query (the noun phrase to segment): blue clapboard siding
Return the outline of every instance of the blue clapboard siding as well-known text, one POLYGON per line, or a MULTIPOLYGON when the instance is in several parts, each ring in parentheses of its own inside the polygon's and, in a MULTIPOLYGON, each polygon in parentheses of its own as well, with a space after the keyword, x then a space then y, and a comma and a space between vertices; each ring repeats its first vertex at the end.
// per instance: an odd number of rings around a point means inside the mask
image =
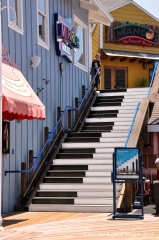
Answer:
MULTIPOLYGON (((6 9, 2 11, 2 34, 3 42, 15 61, 21 71, 35 92, 37 93, 37 87, 45 89, 39 93, 39 97, 46 107, 46 119, 43 121, 34 120, 30 121, 25 120, 20 123, 16 121, 11 121, 10 126, 10 155, 3 155, 3 174, 5 170, 20 170, 23 160, 29 167, 28 156, 29 150, 34 150, 34 156, 37 156, 43 144, 44 134, 44 127, 48 126, 50 130, 52 130, 57 120, 57 107, 61 105, 62 111, 66 105, 74 106, 75 97, 78 97, 80 102, 82 95, 82 85, 88 86, 89 82, 89 74, 74 65, 69 63, 62 57, 56 55, 55 46, 54 25, 54 13, 57 13, 65 18, 72 18, 74 13, 79 18, 88 26, 88 11, 80 8, 79 0, 49 0, 49 31, 50 49, 49 51, 37 44, 37 15, 36 0, 23 0, 23 24, 24 34, 21 35, 8 27, 7 19, 8 18, 6 9), (41 57, 41 62, 37 69, 30 68, 30 58, 34 55, 41 57), (61 77, 59 66, 60 63, 64 63, 65 69, 61 77), (47 85, 43 79, 51 81, 47 85), (12 154, 12 149, 14 149, 14 154, 12 154)), ((17 200, 20 195, 21 183, 21 175, 17 173, 16 174, 11 174, 3 175, 3 187, 2 212, 5 213, 12 211, 17 200)), ((2 0, 2 6, 7 6, 7 0, 2 0)), ((63 123, 63 127, 66 127, 67 118, 63 123)))

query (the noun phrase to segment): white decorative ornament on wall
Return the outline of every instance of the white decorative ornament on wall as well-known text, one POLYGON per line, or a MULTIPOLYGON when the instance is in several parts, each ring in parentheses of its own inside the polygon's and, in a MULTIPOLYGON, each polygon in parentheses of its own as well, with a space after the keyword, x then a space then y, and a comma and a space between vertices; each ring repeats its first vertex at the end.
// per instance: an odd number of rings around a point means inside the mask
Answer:
POLYGON ((31 57, 32 64, 31 67, 36 68, 37 68, 40 63, 41 59, 39 56, 33 55, 35 56, 31 57))

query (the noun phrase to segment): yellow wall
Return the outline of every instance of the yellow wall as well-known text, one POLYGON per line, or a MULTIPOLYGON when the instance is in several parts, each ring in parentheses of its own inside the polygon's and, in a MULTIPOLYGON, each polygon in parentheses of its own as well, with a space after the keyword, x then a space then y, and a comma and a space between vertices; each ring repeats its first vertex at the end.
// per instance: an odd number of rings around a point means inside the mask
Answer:
POLYGON ((123 62, 120 62, 120 58, 117 59, 113 61, 110 61, 109 57, 108 59, 104 59, 103 58, 101 67, 102 65, 101 73, 102 79, 100 88, 103 89, 104 89, 104 66, 124 67, 127 67, 128 70, 127 75, 127 86, 128 88, 132 88, 136 87, 135 83, 142 78, 146 78, 149 82, 149 69, 152 69, 153 67, 153 65, 152 64, 148 64, 147 67, 147 69, 143 69, 143 64, 138 62, 138 60, 132 63, 129 62, 129 59, 123 62))
POLYGON ((92 33, 92 60, 99 51, 100 53, 100 29, 99 24, 97 25, 96 26, 92 33))
MULTIPOLYGON (((159 26, 159 22, 155 21, 154 19, 138 8, 131 3, 114 11, 113 11, 110 13, 114 19, 114 21, 118 21, 122 23, 127 22, 141 24, 146 24, 155 26, 159 26)), ((142 52, 150 53, 159 54, 159 48, 157 47, 151 47, 136 45, 127 45, 115 43, 107 43, 106 40, 106 26, 103 25, 103 48, 108 49, 121 50, 125 51, 142 52)))
MULTIPOLYGON (((104 89, 104 66, 125 67, 127 67, 128 70, 127 75, 127 87, 131 88, 132 87, 136 87, 135 84, 138 80, 142 78, 146 78, 149 82, 149 69, 153 69, 153 64, 147 64, 147 69, 143 69, 143 64, 138 62, 138 60, 132 63, 129 62, 130 58, 129 57, 126 61, 120 62, 120 56, 119 58, 111 62, 109 57, 108 57, 103 53, 102 52, 102 56, 101 65, 102 66, 101 73, 101 78, 100 89, 104 89)), ((143 11, 138 8, 132 4, 131 3, 114 11, 113 10, 110 14, 114 17, 114 21, 118 21, 122 23, 127 22, 141 24, 145 25, 144 24, 156 26, 159 26, 159 23, 154 19, 143 11)), ((106 29, 107 27, 103 25, 103 49, 108 49, 124 51, 137 52, 141 52, 159 54, 159 48, 157 47, 149 47, 137 45, 127 45, 116 43, 107 43, 106 40, 106 29)), ((96 37, 101 34, 100 33, 99 29, 96 29, 96 35, 93 36, 96 37)), ((94 55, 94 48, 96 47, 97 50, 97 45, 93 46, 93 57, 94 55)), ((95 41, 95 39, 94 38, 93 45, 95 41)), ((98 38, 97 43, 99 40, 98 38)))

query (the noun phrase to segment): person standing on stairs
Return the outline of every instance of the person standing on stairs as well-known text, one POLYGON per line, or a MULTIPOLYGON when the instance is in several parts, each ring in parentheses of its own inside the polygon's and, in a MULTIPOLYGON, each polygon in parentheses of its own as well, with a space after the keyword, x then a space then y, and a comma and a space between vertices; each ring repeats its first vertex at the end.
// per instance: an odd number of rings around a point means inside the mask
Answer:
MULTIPOLYGON (((98 68, 100 68, 101 67, 100 62, 100 55, 98 52, 95 56, 95 57, 92 62, 92 76, 94 77, 96 74, 98 70, 98 68)), ((100 69, 95 79, 94 89, 95 91, 98 90, 98 85, 100 82, 100 74, 101 76, 100 69)))

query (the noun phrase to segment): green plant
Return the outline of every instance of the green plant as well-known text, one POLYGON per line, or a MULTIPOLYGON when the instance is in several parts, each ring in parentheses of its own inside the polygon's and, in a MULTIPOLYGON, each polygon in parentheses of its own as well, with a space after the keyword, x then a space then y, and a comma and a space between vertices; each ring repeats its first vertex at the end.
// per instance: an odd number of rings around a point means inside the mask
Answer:
POLYGON ((144 78, 139 79, 135 84, 136 87, 148 87, 149 85, 148 80, 147 79, 143 77, 144 78))

